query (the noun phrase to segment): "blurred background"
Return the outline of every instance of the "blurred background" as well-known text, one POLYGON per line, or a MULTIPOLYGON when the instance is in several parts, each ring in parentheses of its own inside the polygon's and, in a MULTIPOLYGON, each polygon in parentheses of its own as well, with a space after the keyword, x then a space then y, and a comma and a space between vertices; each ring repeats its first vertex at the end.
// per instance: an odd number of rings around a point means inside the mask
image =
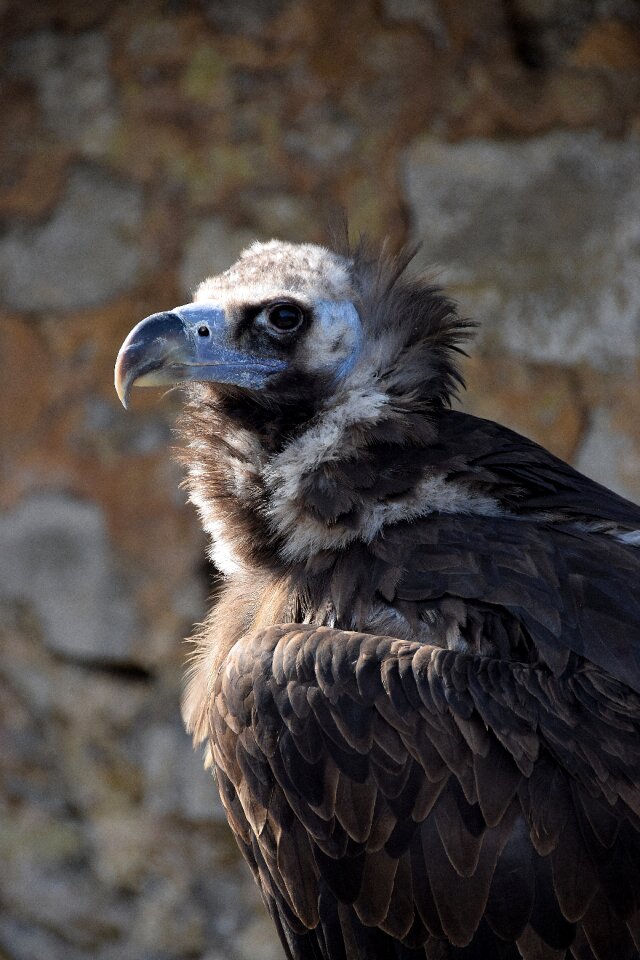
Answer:
POLYGON ((205 544, 169 453, 179 398, 138 390, 126 415, 112 388, 113 361, 122 339, 139 318, 188 300, 196 281, 227 266, 254 237, 323 241, 329 221, 345 208, 352 230, 394 243, 423 240, 419 258, 483 326, 467 370, 467 409, 511 425, 632 499, 640 499, 640 4, 635 0, 96 0, 2 0, 0 95, 0 414, 2 441, 0 504, 0 959, 5 960, 179 960, 270 960, 281 954, 224 822, 214 786, 182 730, 178 705, 186 645, 181 642, 205 611, 215 575, 204 559, 205 544))

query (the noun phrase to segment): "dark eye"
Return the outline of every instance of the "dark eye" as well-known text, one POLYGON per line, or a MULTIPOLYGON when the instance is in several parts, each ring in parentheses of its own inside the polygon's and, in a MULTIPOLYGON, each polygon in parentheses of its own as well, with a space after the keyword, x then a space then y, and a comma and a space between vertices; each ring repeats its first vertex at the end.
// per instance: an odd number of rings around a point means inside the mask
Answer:
POLYGON ((197 332, 200 337, 208 337, 210 334, 209 328, 205 325, 203 324, 198 327, 197 332))
POLYGON ((267 314, 268 321, 270 326, 279 332, 290 332, 299 328, 303 321, 304 317, 303 311, 296 304, 283 303, 274 305, 268 309, 267 314))

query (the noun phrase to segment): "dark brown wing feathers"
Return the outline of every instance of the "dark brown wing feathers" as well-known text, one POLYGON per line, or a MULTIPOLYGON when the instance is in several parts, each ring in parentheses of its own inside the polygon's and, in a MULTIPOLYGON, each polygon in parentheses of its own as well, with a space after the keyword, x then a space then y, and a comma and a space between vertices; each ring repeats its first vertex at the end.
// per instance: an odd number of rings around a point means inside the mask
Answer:
MULTIPOLYGON (((635 588, 639 566, 636 551, 603 535, 592 559, 593 540, 579 531, 490 518, 448 515, 393 527, 369 547, 369 558, 396 608, 443 611, 471 644, 488 636, 501 656, 481 656, 364 634, 294 626, 243 640, 226 663, 223 677, 231 670, 234 709, 225 703, 222 731, 233 738, 240 728, 262 751, 260 790, 245 801, 256 833, 249 846, 283 847, 282 853, 256 856, 276 870, 306 869, 304 885, 261 877, 267 902, 285 924, 290 911, 310 930, 295 956, 312 956, 330 941, 348 957, 390 955, 453 957, 636 957, 632 931, 640 927, 639 777, 640 773, 638 671, 635 642, 640 616, 635 588), (275 842, 267 827, 275 809, 281 829, 275 842), (327 914, 318 928, 314 922, 316 904, 324 902, 327 914), (255 797, 265 798, 269 782, 274 790, 258 813, 255 797), (603 554, 610 558, 606 577, 601 576, 603 554), (325 945, 312 943, 321 928, 325 945), (290 847, 300 841, 304 855, 290 847)), ((338 568, 342 592, 328 588, 348 608, 363 584, 354 559, 348 576, 338 568)), ((236 776, 248 767, 235 750, 236 776)))
POLYGON ((500 627, 492 613, 507 611, 511 616, 497 618, 504 630, 519 624, 524 644, 528 639, 556 674, 565 669, 571 651, 601 666, 604 671, 640 692, 640 645, 637 640, 640 623, 640 552, 606 535, 507 518, 448 514, 409 524, 396 524, 370 546, 375 556, 392 566, 405 565, 393 597, 415 603, 438 602, 446 595, 462 598, 482 618, 483 634, 500 627))
POLYGON ((637 781, 640 762, 640 697, 583 659, 570 674, 556 677, 546 664, 507 663, 403 641, 318 627, 294 625, 271 628, 244 639, 231 652, 218 679, 211 712, 215 764, 231 822, 259 879, 270 911, 304 940, 304 957, 324 948, 318 939, 370 944, 371 956, 386 956, 390 941, 400 944, 394 956, 475 957, 482 943, 488 957, 557 957, 634 958, 633 932, 640 928, 640 851, 636 813, 624 797, 637 781))

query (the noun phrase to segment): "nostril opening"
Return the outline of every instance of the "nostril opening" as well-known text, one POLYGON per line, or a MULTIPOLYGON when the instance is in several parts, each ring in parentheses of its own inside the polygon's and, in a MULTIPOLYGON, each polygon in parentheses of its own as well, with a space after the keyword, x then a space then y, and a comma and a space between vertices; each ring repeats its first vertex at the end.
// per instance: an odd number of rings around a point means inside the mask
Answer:
POLYGON ((199 336, 204 337, 208 337, 210 334, 209 328, 205 325, 202 325, 198 327, 197 332, 199 336))

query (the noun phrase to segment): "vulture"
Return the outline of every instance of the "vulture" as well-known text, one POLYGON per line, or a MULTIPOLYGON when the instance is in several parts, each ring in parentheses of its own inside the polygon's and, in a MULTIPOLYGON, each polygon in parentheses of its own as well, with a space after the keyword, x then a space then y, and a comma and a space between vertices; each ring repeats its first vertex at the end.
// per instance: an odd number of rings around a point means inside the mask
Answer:
POLYGON ((198 636, 185 694, 183 716, 196 742, 206 741, 226 814, 290 960, 631 960, 640 958, 640 507, 592 481, 526 437, 450 406, 463 381, 456 362, 473 330, 448 298, 408 265, 412 256, 373 251, 362 244, 342 250, 274 241, 250 245, 230 269, 201 283, 191 303, 143 319, 124 341, 116 365, 116 390, 126 406, 132 385, 183 384, 186 395, 180 426, 188 489, 211 541, 211 557, 223 576, 222 593, 198 636))

